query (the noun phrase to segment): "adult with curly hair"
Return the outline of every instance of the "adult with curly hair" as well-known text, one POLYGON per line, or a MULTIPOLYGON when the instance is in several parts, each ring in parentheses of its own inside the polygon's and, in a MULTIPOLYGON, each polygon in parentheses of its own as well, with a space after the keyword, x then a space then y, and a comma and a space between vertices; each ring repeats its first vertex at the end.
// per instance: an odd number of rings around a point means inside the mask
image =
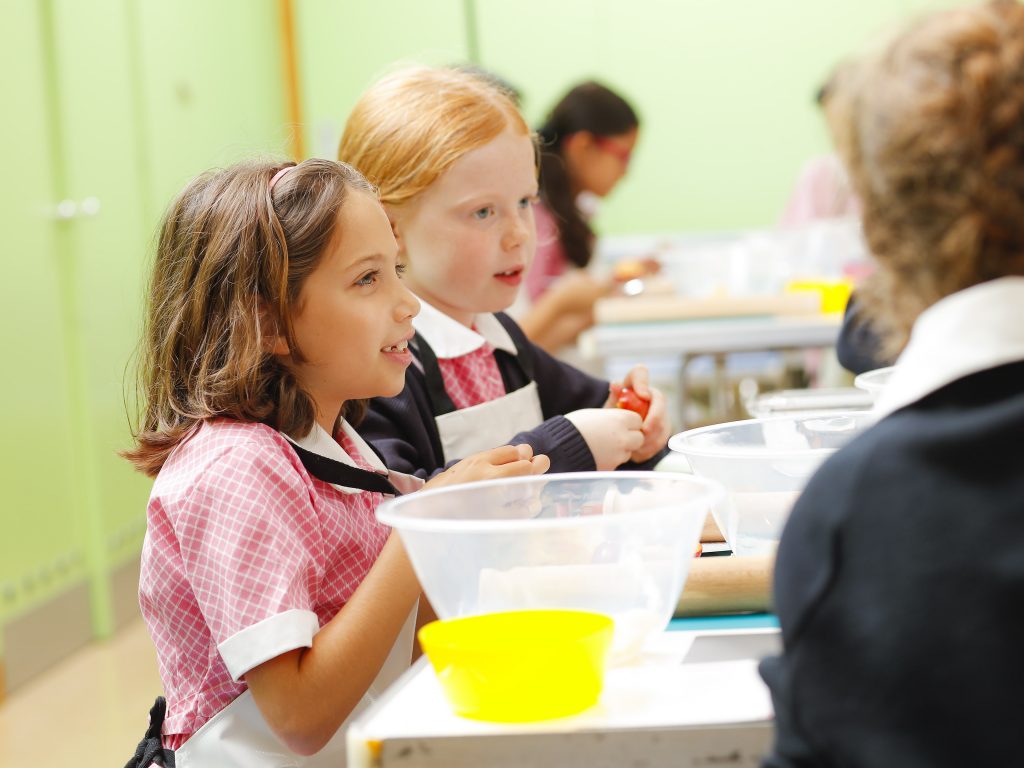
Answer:
POLYGON ((774 598, 785 642, 782 656, 763 661, 761 671, 772 692, 776 714, 776 744, 763 765, 773 768, 820 766, 985 766, 1015 763, 1024 711, 1019 685, 1024 678, 1024 626, 1012 611, 1024 602, 1024 321, 1024 4, 1002 0, 927 16, 843 74, 834 94, 842 111, 833 123, 835 138, 863 207, 865 236, 879 266, 860 293, 882 331, 886 350, 902 350, 896 371, 879 404, 882 420, 825 463, 795 506, 778 551, 774 598))

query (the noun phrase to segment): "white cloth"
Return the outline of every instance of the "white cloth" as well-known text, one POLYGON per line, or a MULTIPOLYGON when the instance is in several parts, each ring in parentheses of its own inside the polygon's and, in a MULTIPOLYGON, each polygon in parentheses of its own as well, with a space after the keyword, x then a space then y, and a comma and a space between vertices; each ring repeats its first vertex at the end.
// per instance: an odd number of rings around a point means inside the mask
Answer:
POLYGON ((913 403, 946 385, 981 371, 1024 359, 1024 277, 1001 278, 971 287, 944 298, 923 312, 914 324, 909 342, 897 361, 895 369, 873 411, 880 417, 913 403))
POLYGON ((300 756, 285 748, 270 729, 248 689, 207 722, 175 752, 175 765, 179 768, 345 768, 347 762, 345 738, 348 722, 378 698, 409 666, 417 611, 414 607, 374 682, 348 718, 323 749, 309 757, 300 756))
POLYGON ((495 348, 503 350, 511 354, 518 353, 511 337, 495 316, 489 313, 481 313, 474 317, 473 328, 466 327, 420 298, 421 311, 413 320, 413 325, 417 333, 425 339, 438 359, 448 359, 460 357, 478 349, 487 341, 495 348))

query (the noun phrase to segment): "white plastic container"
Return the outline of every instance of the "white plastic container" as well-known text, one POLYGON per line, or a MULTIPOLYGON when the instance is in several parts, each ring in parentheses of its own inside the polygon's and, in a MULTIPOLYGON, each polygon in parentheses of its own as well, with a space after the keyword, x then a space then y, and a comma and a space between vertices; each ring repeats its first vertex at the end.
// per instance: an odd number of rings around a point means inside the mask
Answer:
POLYGON ((619 663, 637 654, 648 639, 665 629, 679 598, 708 512, 725 498, 724 490, 718 482, 685 474, 661 472, 594 472, 557 474, 472 483, 412 493, 384 503, 377 509, 378 520, 398 530, 426 595, 441 619, 503 611, 544 608, 588 610, 610 615, 616 623, 610 659, 619 663))
POLYGON ((877 401, 892 375, 895 370, 895 366, 890 366, 862 373, 856 376, 853 383, 856 387, 864 390, 870 394, 874 401, 877 401))
POLYGON ((808 479, 825 459, 873 421, 870 412, 861 411, 797 416, 778 416, 720 424, 691 430, 673 436, 669 442, 670 448, 684 455, 695 474, 720 481, 728 492, 727 500, 713 509, 713 516, 735 555, 760 555, 773 553, 793 505, 808 479))
POLYGON ((747 412, 754 418, 763 418, 777 415, 800 416, 814 415, 831 412, 870 410, 875 399, 866 391, 853 387, 840 388, 816 388, 769 391, 756 396, 745 404, 747 412))

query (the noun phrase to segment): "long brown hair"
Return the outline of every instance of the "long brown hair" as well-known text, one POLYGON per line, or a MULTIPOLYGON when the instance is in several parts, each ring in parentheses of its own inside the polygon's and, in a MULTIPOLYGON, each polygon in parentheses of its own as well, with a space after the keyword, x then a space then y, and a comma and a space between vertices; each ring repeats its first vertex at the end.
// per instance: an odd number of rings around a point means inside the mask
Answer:
POLYGON ((884 333, 887 353, 899 351, 919 313, 940 299, 965 288, 1006 275, 1024 275, 1024 5, 1011 0, 998 0, 981 5, 935 13, 910 26, 881 50, 843 68, 833 86, 827 109, 835 139, 862 203, 865 238, 880 267, 860 291, 873 321, 884 333))
MULTIPOLYGON (((146 403, 135 435, 136 447, 122 454, 142 472, 154 477, 172 450, 204 420, 217 417, 265 423, 292 435, 305 435, 315 420, 315 405, 287 367, 266 349, 267 336, 283 335, 295 361, 304 359, 295 342, 291 319, 303 283, 316 266, 335 233, 337 218, 349 189, 373 190, 361 175, 346 164, 312 158, 292 168, 270 189, 271 178, 291 163, 250 161, 205 174, 192 181, 174 200, 163 220, 148 292, 148 304, 140 360, 139 384, 146 403)), ((363 405, 346 403, 346 410, 363 405)))
POLYGON ((565 139, 575 133, 583 131, 599 136, 607 137, 625 134, 639 127, 639 119, 633 107, 621 96, 600 83, 589 81, 575 86, 555 105, 538 131, 540 143, 540 197, 557 221, 561 245, 568 260, 577 267, 586 267, 592 258, 595 236, 591 227, 576 204, 576 190, 566 166, 563 145, 565 139))

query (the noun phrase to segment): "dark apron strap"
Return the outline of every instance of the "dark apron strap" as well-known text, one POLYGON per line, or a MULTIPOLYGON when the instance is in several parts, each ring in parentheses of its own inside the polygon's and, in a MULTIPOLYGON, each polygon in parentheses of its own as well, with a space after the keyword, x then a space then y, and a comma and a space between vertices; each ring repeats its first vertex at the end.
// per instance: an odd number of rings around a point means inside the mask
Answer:
POLYGON ((528 347, 525 339, 520 339, 521 331, 512 319, 503 313, 498 313, 494 316, 503 326, 511 339, 516 349, 515 362, 523 374, 528 383, 535 380, 535 372, 532 349, 528 347))
MULTIPOLYGON (((436 355, 425 339, 418 332, 413 338, 411 343, 423 368, 428 395, 435 418, 457 410, 446 390, 436 355)), ((527 383, 533 381, 533 365, 526 351, 513 334, 509 333, 517 350, 517 355, 506 355, 520 368, 527 383)), ((508 381, 503 373, 502 378, 507 391, 511 392, 508 381)), ((501 321, 501 315, 497 318, 501 321)))
POLYGON ((410 343, 413 347, 423 367, 428 396, 431 403, 432 412, 435 417, 451 413, 457 410, 452 400, 446 391, 436 355, 430 346, 420 334, 416 333, 410 343))
POLYGON ((175 768, 174 751, 162 748, 161 732, 166 712, 166 699, 159 695, 149 713, 149 725, 132 758, 125 764, 125 768, 146 768, 153 764, 167 768, 175 768))
POLYGON ((315 478, 335 485, 396 496, 402 495, 388 479, 387 476, 340 462, 305 449, 289 440, 305 469, 315 478))

